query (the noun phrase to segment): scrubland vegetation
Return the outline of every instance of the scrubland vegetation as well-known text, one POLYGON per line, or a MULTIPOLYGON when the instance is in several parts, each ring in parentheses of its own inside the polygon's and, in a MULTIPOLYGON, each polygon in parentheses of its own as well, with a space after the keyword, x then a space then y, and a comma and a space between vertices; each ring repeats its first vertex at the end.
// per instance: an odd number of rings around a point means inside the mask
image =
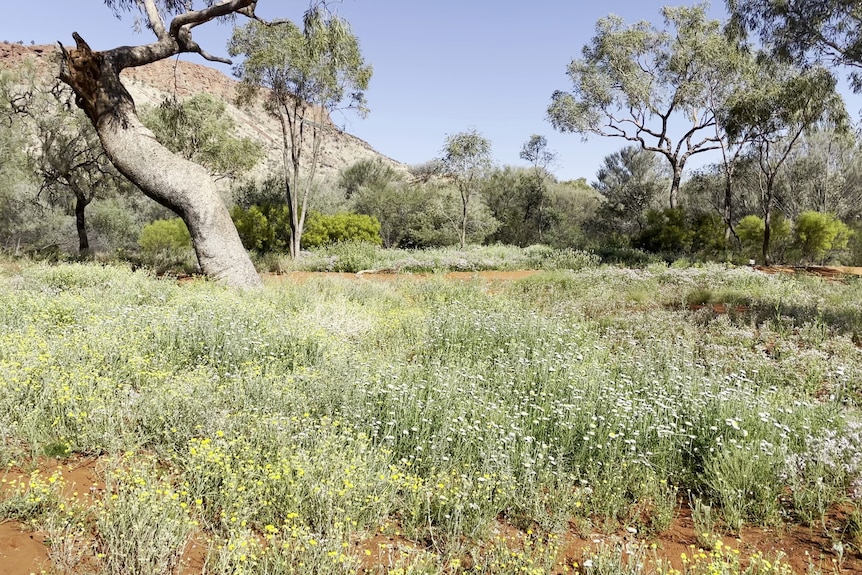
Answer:
POLYGON ((371 72, 347 23, 315 1, 299 24, 266 27, 257 20, 235 30, 227 52, 238 57, 239 100, 280 122, 278 162, 265 162, 262 144, 241 136, 224 102, 205 94, 139 108, 120 84, 119 71, 202 49, 191 37, 193 28, 223 17, 254 16, 255 3, 130 2, 106 1, 116 14, 137 13, 136 25, 156 33, 155 44, 94 51, 77 35, 75 51, 61 50, 61 80, 51 84, 31 61, 0 73, 0 521, 44 534, 45 572, 62 575, 247 574, 348 574, 819 575, 862 572, 862 281, 760 273, 748 264, 862 264, 861 147, 820 47, 834 64, 858 66, 857 16, 834 2, 807 1, 798 22, 757 0, 728 2, 729 21, 710 20, 705 5, 662 9, 663 26, 608 16, 566 70, 571 86, 553 93, 546 115, 556 130, 635 143, 605 158, 593 182, 555 178, 556 155, 539 133, 528 137, 519 155, 527 167, 495 165, 490 142, 477 129, 444 136, 439 156, 412 168, 372 156, 317 178, 321 150, 336 130, 327 116, 344 105, 363 111, 371 72), (264 287, 256 271, 388 272, 388 282, 341 276, 267 275, 264 287), (451 271, 534 270, 509 281, 446 278, 451 271), (245 292, 196 278, 180 284, 166 274, 201 271, 245 292), (704 151, 715 155, 694 172, 686 162, 704 151), (764 545, 790 534, 789 545, 764 545), (686 536, 666 536, 685 523, 686 536))
MULTIPOLYGON (((206 573, 355 573, 361 563, 380 573, 668 573, 673 568, 648 544, 690 507, 701 547, 682 564, 686 573, 788 573, 780 558, 739 556, 720 539, 756 525, 781 530, 800 523, 828 536, 845 561, 862 547, 862 450, 859 282, 764 274, 721 266, 674 268, 658 263, 639 270, 599 267, 585 255, 579 264, 512 282, 453 282, 435 274, 419 279, 405 273, 383 283, 320 276, 301 283, 270 281, 262 291, 243 294, 202 281, 181 285, 120 266, 5 262, 0 273, 0 456, 6 479, 37 468, 45 457, 66 461, 94 457, 100 486, 64 494, 62 473, 36 473, 5 490, 0 513, 47 533, 56 572, 171 573, 190 540, 204 543, 206 573), (626 532, 630 562, 612 544, 574 557, 564 553, 567 536, 626 532), (396 538, 409 551, 389 555, 370 543, 383 536, 396 538)), ((836 573, 840 564, 811 557, 811 568, 836 573)))

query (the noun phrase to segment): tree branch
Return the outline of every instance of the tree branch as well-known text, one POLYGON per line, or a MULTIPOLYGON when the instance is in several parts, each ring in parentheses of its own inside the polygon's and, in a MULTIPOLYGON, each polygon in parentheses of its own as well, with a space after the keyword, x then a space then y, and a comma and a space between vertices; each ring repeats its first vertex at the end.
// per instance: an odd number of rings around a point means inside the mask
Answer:
POLYGON ((170 28, 170 35, 174 38, 179 39, 182 33, 182 28, 187 26, 191 27, 199 25, 220 17, 226 16, 232 13, 239 13, 251 18, 254 17, 254 9, 256 5, 256 0, 223 0, 221 2, 200 10, 186 12, 177 16, 171 21, 170 28))
POLYGON ((140 10, 145 13, 151 29, 159 40, 166 40, 168 36, 168 33, 165 27, 164 22, 155 4, 154 0, 136 0, 140 10))

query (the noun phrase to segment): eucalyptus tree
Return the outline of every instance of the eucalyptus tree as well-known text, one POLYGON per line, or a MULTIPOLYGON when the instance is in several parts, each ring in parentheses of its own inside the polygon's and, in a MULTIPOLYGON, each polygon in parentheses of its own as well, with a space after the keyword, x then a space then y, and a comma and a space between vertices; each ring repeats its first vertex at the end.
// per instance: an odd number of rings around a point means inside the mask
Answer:
POLYGON ((86 221, 86 208, 98 197, 106 197, 127 184, 126 180, 114 169, 102 148, 95 130, 82 111, 73 109, 73 94, 68 87, 56 81, 47 84, 37 73, 33 62, 28 62, 7 77, 13 79, 0 84, 0 97, 20 137, 25 144, 21 146, 27 159, 28 169, 32 170, 39 187, 30 199, 36 205, 68 208, 74 213, 78 242, 78 249, 81 254, 89 254, 90 244, 86 221))
POLYGON ((788 159, 778 200, 782 208, 789 216, 794 217, 807 210, 833 214, 845 222, 856 221, 862 214, 862 188, 858 185, 862 177, 862 153, 854 133, 848 130, 838 131, 824 128, 804 134, 788 159))
MULTIPOLYGON (((535 208, 537 217, 537 231, 538 241, 542 243, 545 229, 547 225, 544 215, 544 210, 547 193, 547 180, 551 176, 550 169, 557 159, 556 153, 548 149, 547 138, 542 135, 534 134, 523 144, 520 154, 520 158, 530 163, 532 174, 532 192, 533 202, 528 204, 529 208, 535 208)), ((526 221, 531 215, 529 209, 524 215, 526 221)))
POLYGON ((187 224, 201 269, 208 275, 229 285, 245 288, 260 286, 261 281, 237 233, 229 213, 219 196, 212 178, 203 167, 174 154, 157 142, 152 133, 139 119, 133 99, 120 80, 121 70, 145 65, 184 53, 197 54, 207 60, 230 63, 227 59, 208 53, 194 38, 194 32, 199 26, 239 15, 255 19, 256 0, 105 0, 105 4, 118 15, 133 13, 139 26, 153 34, 154 41, 142 45, 122 46, 96 52, 78 33, 73 33, 76 45, 74 49, 61 48, 60 78, 75 91, 77 105, 82 108, 95 128, 106 154, 118 171, 129 179, 148 196, 177 213, 187 224))
POLYGON ((290 236, 289 251, 292 258, 299 255, 308 204, 326 135, 336 128, 331 124, 330 115, 339 108, 351 108, 363 115, 367 113, 364 96, 373 70, 363 59, 358 41, 345 21, 331 14, 318 5, 307 12, 302 28, 288 20, 275 25, 254 21, 235 29, 229 44, 229 54, 245 58, 235 69, 235 73, 242 81, 242 98, 248 101, 262 92, 267 111, 277 119, 281 127, 286 199, 290 217, 290 236), (307 147, 310 154, 308 161, 303 160, 307 147))
POLYGON ((447 136, 441 155, 436 162, 440 170, 440 174, 452 181, 460 194, 461 206, 459 229, 459 242, 461 249, 465 247, 467 235, 469 207, 471 198, 480 188, 483 181, 489 173, 493 165, 491 154, 491 142, 475 130, 447 136))
POLYGON ((82 113, 63 114, 69 94, 58 92, 46 93, 36 90, 25 110, 32 119, 39 148, 31 150, 30 158, 40 182, 40 193, 47 194, 50 203, 62 203, 70 194, 74 199, 74 212, 79 254, 90 254, 90 244, 87 225, 86 208, 98 197, 105 197, 126 186, 127 182, 113 167, 104 152, 94 129, 82 113))
POLYGON ((582 49, 582 57, 569 63, 568 74, 573 84, 572 91, 554 91, 547 115, 554 127, 562 132, 623 138, 666 158, 671 170, 669 206, 676 209, 679 202, 679 190, 685 165, 692 155, 718 149, 720 138, 715 132, 716 110, 724 104, 716 99, 722 92, 715 88, 728 80, 724 72, 739 46, 724 35, 719 21, 707 19, 705 5, 662 9, 666 29, 661 30, 646 21, 627 26, 620 17, 612 15, 597 21, 595 37, 582 49))
POLYGON ((749 90, 738 92, 730 102, 724 122, 729 138, 743 138, 751 143, 751 152, 760 169, 759 185, 761 210, 764 218, 764 229, 762 255, 765 266, 771 264, 770 239, 777 178, 787 160, 805 132, 819 125, 830 125, 838 129, 846 129, 847 116, 843 101, 835 89, 835 78, 823 67, 801 68, 773 61, 760 67, 761 78, 749 90))
POLYGON ((756 33, 773 55, 800 63, 813 59, 834 65, 848 66, 854 69, 850 74, 851 84, 855 92, 862 90, 862 9, 856 0, 795 0, 791 1, 761 0, 725 0, 731 16, 728 29, 733 34, 745 35, 749 31, 756 33))
POLYGON ((0 236, 0 248, 16 252, 32 237, 31 212, 32 203, 28 198, 33 177, 32 171, 27 168, 28 161, 26 152, 27 139, 20 127, 21 121, 15 110, 14 105, 19 79, 9 70, 0 69, 0 159, 0 236))

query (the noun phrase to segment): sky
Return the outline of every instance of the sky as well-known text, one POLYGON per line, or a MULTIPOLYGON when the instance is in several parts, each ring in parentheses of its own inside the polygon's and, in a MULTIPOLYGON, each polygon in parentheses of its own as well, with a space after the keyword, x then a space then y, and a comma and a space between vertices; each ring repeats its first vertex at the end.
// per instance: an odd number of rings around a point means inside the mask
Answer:
MULTIPOLYGON (((474 129, 490 140, 495 161, 501 165, 526 165, 518 156, 523 144, 534 134, 546 135, 549 148, 559 156, 552 172, 561 180, 584 178, 593 182, 604 157, 627 144, 623 139, 557 133, 546 119, 546 112, 553 91, 572 89, 565 69, 594 35, 596 21, 613 12, 630 24, 643 19, 662 25, 660 9, 670 0, 519 0, 343 0, 333 5, 337 13, 349 21, 367 61, 375 71, 366 95, 371 112, 365 120, 347 112, 332 118, 348 132, 364 140, 381 153, 407 164, 425 163, 440 155, 446 136, 474 129)), ((128 13, 119 21, 101 0, 41 0, 28 2, 7 2, 0 25, 0 40, 42 44, 73 43, 71 33, 76 30, 95 50, 153 41, 152 32, 134 32, 134 18, 128 13)), ((194 37, 207 52, 224 57, 232 25, 211 23, 195 29, 194 37)), ((264 18, 283 17, 300 18, 308 3, 303 0, 259 0, 257 13, 264 18)), ((725 19, 724 2, 716 2, 708 10, 712 18, 725 19)), ((717 159, 704 154, 690 162, 692 168, 717 159)), ((857 118, 860 105, 848 101, 850 115, 857 118)), ((187 59, 212 66, 196 55, 187 59)), ((220 66, 226 74, 231 74, 230 66, 220 66)))

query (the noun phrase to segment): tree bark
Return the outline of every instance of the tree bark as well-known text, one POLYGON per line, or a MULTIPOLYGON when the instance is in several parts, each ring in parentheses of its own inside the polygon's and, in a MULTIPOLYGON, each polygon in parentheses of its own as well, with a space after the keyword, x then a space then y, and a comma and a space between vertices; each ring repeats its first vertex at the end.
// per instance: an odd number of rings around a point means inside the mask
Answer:
POLYGON ((214 182, 204 168, 172 153, 156 141, 154 135, 138 119, 132 98, 121 82, 118 74, 123 68, 155 61, 179 52, 180 48, 165 41, 145 46, 120 48, 103 52, 93 52, 80 36, 76 34, 77 50, 64 51, 60 78, 76 92, 78 105, 86 112, 97 132, 107 155, 117 170, 135 184, 149 197, 172 210, 184 220, 189 230, 201 269, 207 276, 232 287, 251 288, 261 286, 261 281, 241 241, 227 209, 218 194, 214 182))
POLYGON ((772 211, 771 206, 767 206, 764 221, 764 234, 762 251, 764 266, 768 267, 772 265, 772 260, 770 254, 771 232, 771 219, 772 211))
POLYGON ((76 218, 76 225, 79 242, 79 253, 83 255, 88 254, 90 249, 87 231, 86 229, 85 210, 90 201, 89 199, 82 195, 76 194, 75 214, 76 218))
POLYGON ((468 221, 468 209, 469 195, 463 190, 461 191, 462 203, 461 224, 459 232, 460 249, 464 249, 466 244, 466 240, 468 221))
POLYGON ((669 198, 669 207, 672 209, 677 209, 679 205, 679 193, 684 165, 683 163, 672 163, 673 174, 669 198))

